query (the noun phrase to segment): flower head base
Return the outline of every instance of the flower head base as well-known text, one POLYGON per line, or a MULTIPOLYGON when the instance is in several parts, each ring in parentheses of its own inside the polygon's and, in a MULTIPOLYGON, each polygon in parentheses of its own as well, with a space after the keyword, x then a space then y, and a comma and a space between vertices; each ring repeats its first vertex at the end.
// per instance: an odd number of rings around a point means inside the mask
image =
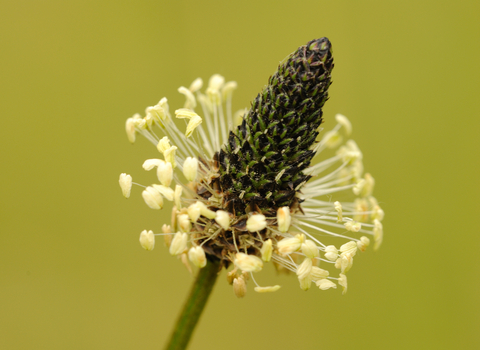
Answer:
MULTIPOLYGON (((327 99, 333 65, 332 49, 327 38, 309 41, 287 57, 247 111, 232 113, 231 104, 235 82, 228 82, 220 75, 212 76, 204 93, 201 92, 203 81, 197 78, 188 88, 182 86, 177 90, 186 97, 185 106, 175 111, 175 117, 187 122, 183 133, 170 115, 167 99, 163 97, 158 104, 147 108, 145 118, 137 114, 126 121, 127 138, 133 143, 140 133, 156 146, 163 159, 149 159, 142 164, 146 171, 156 168, 159 184, 147 186, 142 195, 147 205, 153 209, 162 209, 165 200, 173 202, 172 221, 159 235, 164 235, 171 254, 179 257, 187 266, 188 260, 201 269, 211 260, 220 260, 226 268, 234 266, 227 276, 236 296, 245 297, 247 281, 251 276, 259 293, 278 291, 280 286, 260 287, 252 276, 263 269, 264 262, 271 262, 278 267, 295 273, 303 290, 308 290, 313 284, 323 291, 341 285, 345 294, 347 287, 346 273, 351 269, 356 251, 365 251, 373 238, 373 248, 377 250, 383 239, 383 211, 372 194, 375 182, 370 174, 363 175, 362 152, 351 138, 352 125, 345 116, 337 114, 335 126, 316 142, 323 120, 322 107, 327 99), (352 202, 332 200, 336 192, 344 192, 355 198, 352 202), (311 160, 328 148, 333 155, 313 165, 311 160), (236 123, 236 115, 242 117, 240 125, 236 123), (337 270, 337 277, 331 276, 337 270)), ((153 249, 154 235, 152 231, 144 231, 140 241, 144 249, 153 249)), ((121 174, 120 183, 124 195, 128 198, 132 184, 131 175, 121 174)))

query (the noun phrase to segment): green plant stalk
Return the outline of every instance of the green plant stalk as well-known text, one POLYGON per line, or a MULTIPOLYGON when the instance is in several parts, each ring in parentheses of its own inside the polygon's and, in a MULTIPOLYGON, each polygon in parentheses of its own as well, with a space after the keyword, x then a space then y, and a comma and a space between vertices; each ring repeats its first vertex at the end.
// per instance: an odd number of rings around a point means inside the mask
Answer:
POLYGON ((165 348, 167 350, 181 350, 186 348, 210 295, 217 278, 220 268, 220 261, 218 260, 213 261, 209 260, 207 264, 204 268, 200 269, 190 292, 190 294, 178 319, 168 344, 165 348))

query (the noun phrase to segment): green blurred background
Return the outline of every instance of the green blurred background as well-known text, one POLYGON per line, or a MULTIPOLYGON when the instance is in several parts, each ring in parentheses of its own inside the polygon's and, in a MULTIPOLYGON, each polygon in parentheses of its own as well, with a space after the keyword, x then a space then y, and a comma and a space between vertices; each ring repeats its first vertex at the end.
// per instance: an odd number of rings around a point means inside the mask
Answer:
POLYGON ((143 160, 157 156, 157 150, 143 139, 131 147, 124 132, 124 120, 167 95, 172 109, 183 106, 183 97, 175 90, 197 78, 219 73, 240 85, 235 94, 235 110, 247 106, 285 56, 311 39, 326 36, 332 40, 336 62, 329 102, 325 109, 327 129, 335 113, 343 113, 354 123, 354 138, 364 153, 364 166, 377 180, 375 193, 386 213, 384 246, 377 252, 369 251, 357 258, 349 277, 349 291, 344 297, 339 290, 302 292, 294 276, 277 276, 270 266, 262 275, 264 283, 279 283, 284 287, 275 294, 255 294, 252 289, 245 299, 236 299, 222 274, 191 344, 191 349, 313 349, 362 348, 374 349, 479 348, 480 311, 478 263, 479 162, 480 27, 478 1, 171 1, 1 1, 0 26, 1 124, 0 297, 0 349, 151 349, 163 347, 193 279, 159 242, 154 252, 146 252, 138 245, 138 233, 146 228, 158 231, 170 214, 148 209, 136 187, 129 202, 123 199, 118 184, 118 173, 129 172, 139 183, 151 183, 155 175, 142 171, 143 160))

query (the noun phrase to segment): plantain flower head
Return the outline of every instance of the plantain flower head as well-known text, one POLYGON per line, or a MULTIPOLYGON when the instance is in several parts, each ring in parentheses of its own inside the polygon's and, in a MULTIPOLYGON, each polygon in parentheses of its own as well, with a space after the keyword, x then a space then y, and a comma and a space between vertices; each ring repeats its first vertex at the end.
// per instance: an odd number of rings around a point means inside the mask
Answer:
MULTIPOLYGON (((375 179, 363 170, 363 155, 356 143, 351 139, 352 125, 346 117, 339 114, 324 123, 328 131, 323 132, 323 106, 327 99, 334 64, 331 45, 326 37, 310 41, 283 60, 264 88, 253 101, 249 109, 232 112, 232 99, 236 84, 217 74, 211 77, 202 93, 203 81, 199 77, 188 88, 183 86, 177 90, 185 97, 185 104, 171 113, 165 96, 155 105, 147 108, 145 116, 135 115, 126 122, 127 139, 133 143, 138 133, 151 142, 159 152, 158 159, 148 159, 142 164, 145 171, 156 171, 156 183, 145 186, 142 195, 148 207, 159 210, 171 201, 172 219, 170 225, 164 225, 161 233, 143 230, 139 241, 146 250, 153 249, 154 235, 163 235, 170 254, 177 256, 190 270, 190 263, 202 269, 209 261, 220 260, 225 268, 232 268, 227 276, 236 296, 245 297, 249 278, 256 284, 255 291, 261 293, 278 291, 280 286, 260 286, 253 276, 261 272, 267 263, 272 263, 278 270, 293 272, 303 290, 316 286, 321 290, 336 289, 339 284, 345 293, 347 289, 346 273, 351 269, 358 252, 367 251, 371 241, 375 251, 383 241, 383 211, 373 194, 375 179), (177 126, 176 120, 186 123, 183 127, 177 126)), ((120 184, 124 197, 130 197, 131 175, 121 174, 120 184)))

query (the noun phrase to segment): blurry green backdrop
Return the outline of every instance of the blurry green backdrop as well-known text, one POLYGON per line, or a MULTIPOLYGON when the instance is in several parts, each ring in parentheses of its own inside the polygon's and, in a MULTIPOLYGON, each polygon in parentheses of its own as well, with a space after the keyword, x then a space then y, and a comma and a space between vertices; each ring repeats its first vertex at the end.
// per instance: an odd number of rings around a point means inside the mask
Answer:
POLYGON ((124 132, 124 120, 167 95, 172 110, 183 106, 183 97, 175 90, 197 78, 219 73, 239 84, 234 100, 235 110, 247 106, 285 56, 311 39, 327 35, 332 42, 336 61, 330 95, 325 110, 326 127, 336 113, 343 113, 354 123, 354 138, 364 153, 365 168, 377 179, 375 193, 386 213, 384 246, 377 252, 369 251, 357 258, 349 277, 349 292, 343 297, 340 291, 300 290, 295 276, 277 276, 270 266, 264 274, 265 280, 284 286, 277 294, 256 294, 251 289, 246 298, 237 300, 221 275, 191 344, 191 349, 317 349, 358 348, 372 349, 479 348, 480 305, 478 213, 480 209, 479 158, 480 27, 478 1, 204 1, 1 1, 0 26, 1 124, 0 349, 151 349, 163 347, 193 279, 159 242, 152 253, 140 248, 137 235, 146 228, 158 231, 170 214, 148 209, 136 187, 129 202, 123 199, 118 184, 118 173, 129 172, 140 184, 153 182, 152 175, 140 168, 145 159, 158 156, 156 149, 142 139, 131 147, 124 132))

